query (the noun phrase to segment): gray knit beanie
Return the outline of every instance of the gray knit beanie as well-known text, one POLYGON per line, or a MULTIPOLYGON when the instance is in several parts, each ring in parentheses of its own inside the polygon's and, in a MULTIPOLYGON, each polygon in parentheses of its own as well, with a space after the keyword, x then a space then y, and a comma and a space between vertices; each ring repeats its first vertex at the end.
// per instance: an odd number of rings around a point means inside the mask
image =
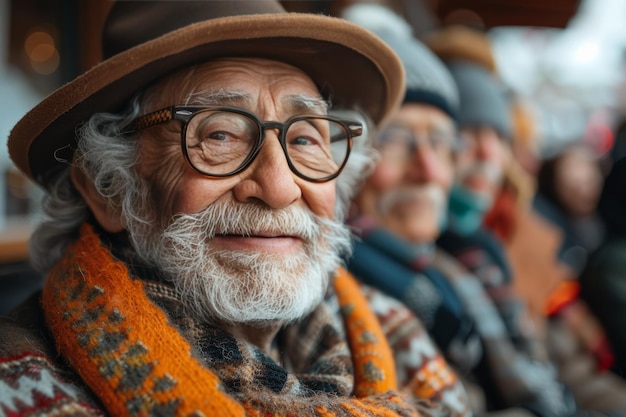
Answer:
POLYGON ((458 116, 458 122, 460 127, 475 125, 485 125, 493 128, 506 139, 510 139, 512 126, 510 107, 507 101, 503 87, 493 75, 485 68, 469 61, 456 59, 447 62, 448 67, 457 85, 460 96, 460 108, 458 116))
POLYGON ((375 33, 393 49, 403 62, 406 74, 406 92, 404 102, 423 103, 435 106, 447 113, 452 119, 457 120, 459 108, 459 94, 454 80, 446 67, 439 58, 413 36, 411 27, 405 20, 388 8, 378 4, 355 4, 344 9, 342 13, 343 18, 358 24, 375 33))

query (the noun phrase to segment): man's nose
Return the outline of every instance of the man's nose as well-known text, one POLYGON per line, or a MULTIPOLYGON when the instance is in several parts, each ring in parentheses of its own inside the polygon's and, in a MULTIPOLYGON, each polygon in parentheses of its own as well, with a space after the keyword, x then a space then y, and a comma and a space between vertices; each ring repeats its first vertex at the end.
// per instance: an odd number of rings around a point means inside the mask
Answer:
POLYGON ((434 180, 437 176, 439 169, 439 163, 436 155, 433 149, 423 145, 424 146, 419 146, 414 150, 407 173, 409 180, 419 183, 426 183, 434 180))
POLYGON ((476 139, 475 154, 477 159, 481 161, 489 160, 491 152, 488 139, 487 139, 482 136, 478 136, 476 139))
POLYGON ((276 131, 268 128, 264 142, 255 160, 242 175, 242 180, 234 189, 235 198, 239 201, 244 202, 260 201, 275 209, 285 208, 296 201, 301 197, 301 190, 296 181, 296 177, 289 167, 285 154, 277 137, 276 131))

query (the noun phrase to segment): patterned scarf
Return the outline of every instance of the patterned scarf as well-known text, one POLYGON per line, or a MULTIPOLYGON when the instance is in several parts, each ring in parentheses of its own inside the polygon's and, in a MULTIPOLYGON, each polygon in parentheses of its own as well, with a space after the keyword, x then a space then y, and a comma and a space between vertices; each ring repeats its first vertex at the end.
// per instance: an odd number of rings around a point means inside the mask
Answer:
POLYGON ((286 344, 280 351, 296 372, 289 372, 270 357, 246 342, 236 339, 218 328, 201 326, 185 317, 181 303, 171 289, 163 284, 134 279, 124 264, 114 259, 89 225, 83 225, 79 238, 49 275, 43 291, 42 302, 47 321, 62 356, 99 398, 109 414, 116 416, 200 416, 204 415, 253 416, 305 415, 316 416, 408 416, 429 415, 421 404, 409 404, 395 392, 395 377, 392 354, 382 332, 357 285, 346 272, 341 270, 333 283, 349 346, 345 345, 328 304, 324 304, 303 321, 284 330, 279 338, 286 344))
MULTIPOLYGON (((366 216, 362 216, 349 221, 355 235, 353 242, 354 250, 347 263, 347 268, 361 281, 402 302, 423 322, 430 335, 445 353, 452 345, 456 349, 466 343, 472 327, 471 320, 463 313, 461 301, 445 278, 435 269, 430 266, 435 255, 435 245, 414 245, 377 226, 374 220, 366 216)), ((465 362, 470 359, 465 355, 465 362)))
POLYGON ((480 228, 474 232, 469 234, 462 234, 449 230, 445 231, 437 240, 437 245, 461 261, 461 263, 476 275, 483 283, 487 288, 499 286, 510 283, 513 278, 509 263, 503 247, 494 236, 484 228, 480 228))
POLYGON ((534 356, 546 356, 541 352, 543 348, 537 345, 536 335, 527 335, 525 330, 533 327, 526 314, 522 300, 515 292, 512 280, 514 279, 507 256, 502 245, 491 232, 484 228, 481 228, 472 233, 464 235, 449 230, 442 234, 437 241, 437 245, 452 256, 480 281, 489 298, 495 305, 500 316, 503 320, 510 338, 518 348, 528 351, 534 356))
MULTIPOLYGON (((415 249, 413 245, 376 226, 371 220, 353 222, 353 230, 359 233, 354 253, 348 265, 349 270, 366 283, 401 301, 423 320, 429 333, 452 364, 468 378, 479 383, 486 393, 488 405, 495 409, 517 406, 531 410, 539 415, 565 416, 571 411, 573 406, 563 392, 563 387, 557 382, 555 371, 550 365, 518 349, 512 341, 504 320, 482 283, 453 258, 438 250, 426 259, 415 260, 415 249), (440 313, 442 309, 448 310, 457 321, 466 320, 468 332, 456 333, 448 345, 442 344, 442 332, 450 331, 440 313), (434 284, 436 278, 441 279, 448 287, 447 292, 441 291, 442 286, 434 284), (422 292, 420 297, 411 296, 412 292, 422 292), (447 304, 440 300, 449 299, 447 304), (425 316, 424 311, 431 313, 425 316)), ((480 249, 479 241, 463 240, 459 237, 454 243, 463 248, 480 249)), ((489 253, 481 250, 480 254, 493 265, 493 259, 488 257, 489 253)))

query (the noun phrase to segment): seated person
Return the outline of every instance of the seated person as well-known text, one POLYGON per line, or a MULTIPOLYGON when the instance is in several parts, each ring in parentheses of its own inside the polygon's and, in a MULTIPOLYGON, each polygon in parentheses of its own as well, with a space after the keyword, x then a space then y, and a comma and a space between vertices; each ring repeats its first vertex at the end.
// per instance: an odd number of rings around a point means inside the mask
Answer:
POLYGON ((45 189, 47 219, 32 236, 31 260, 47 277, 43 290, 0 321, 0 410, 8 415, 117 416, 242 416, 246 415, 357 416, 428 416, 442 408, 424 399, 398 394, 393 359, 386 339, 354 280, 339 267, 343 256, 350 248, 349 231, 335 213, 345 212, 335 187, 353 141, 361 140, 362 124, 347 116, 335 117, 332 110, 359 108, 377 124, 398 105, 405 88, 402 68, 396 56, 380 39, 359 27, 336 18, 285 12, 277 1, 228 2, 119 1, 112 6, 103 35, 105 60, 49 96, 18 123, 8 139, 11 156, 18 168, 45 189))
POLYGON ((447 223, 448 195, 453 184, 455 168, 454 160, 460 151, 456 125, 459 115, 459 97, 455 82, 443 63, 409 34, 398 34, 397 29, 402 23, 397 21, 384 27, 379 24, 383 11, 373 11, 377 19, 367 20, 349 8, 343 14, 353 20, 375 30, 401 57, 407 74, 407 89, 402 106, 376 134, 374 141, 381 158, 356 195, 348 222, 355 234, 355 250, 348 263, 349 270, 366 285, 369 298, 389 334, 400 375, 409 376, 431 352, 423 348, 423 344, 400 338, 397 328, 405 319, 394 312, 393 301, 400 300, 421 322, 447 359, 464 379, 465 385, 473 396, 473 411, 480 415, 491 412, 506 412, 521 416, 544 415, 571 415, 575 407, 558 382, 550 365, 526 354, 513 343, 504 320, 480 281, 451 256, 436 248, 435 242, 447 223))

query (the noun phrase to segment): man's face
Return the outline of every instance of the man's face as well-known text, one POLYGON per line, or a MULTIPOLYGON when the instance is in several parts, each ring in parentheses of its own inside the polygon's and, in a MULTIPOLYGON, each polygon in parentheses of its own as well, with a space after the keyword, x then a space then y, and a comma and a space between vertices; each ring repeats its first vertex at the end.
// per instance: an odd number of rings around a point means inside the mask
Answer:
POLYGON ((504 140, 493 128, 485 126, 465 127, 460 130, 462 144, 455 160, 456 174, 456 179, 459 184, 475 194, 492 203, 500 187, 503 176, 503 171, 509 156, 509 151, 504 140))
POLYGON ((438 108, 424 104, 408 103, 403 106, 386 127, 378 135, 376 144, 381 156, 381 160, 364 185, 356 200, 361 212, 376 217, 384 227, 410 241, 422 243, 433 241, 439 234, 442 220, 447 208, 447 196, 453 180, 452 151, 456 136, 455 128, 451 119, 438 108))
MULTIPOLYGON (((328 276, 339 264, 338 252, 349 244, 349 235, 341 223, 332 219, 335 206, 335 182, 313 183, 299 178, 290 170, 275 129, 265 130, 265 141, 257 157, 247 169, 233 177, 211 178, 199 174, 186 163, 180 148, 181 124, 175 121, 143 130, 140 145, 139 175, 147 180, 159 224, 150 234, 138 223, 134 235, 138 252, 164 270, 198 315, 210 320, 216 318, 231 322, 249 322, 273 320, 296 320, 320 303, 328 283, 328 276)), ((326 114, 320 95, 312 80, 301 71, 283 63, 259 59, 224 59, 195 67, 166 79, 148 97, 149 111, 172 105, 213 105, 237 107, 253 113, 261 120, 283 122, 297 115, 326 114)))
MULTIPOLYGON (((180 123, 172 122, 149 130, 142 140, 140 174, 151 180, 158 194, 159 203, 166 219, 177 213, 198 213, 212 203, 223 200, 242 203, 261 202, 274 209, 280 209, 294 205, 302 208, 307 207, 317 215, 329 218, 333 215, 335 190, 334 181, 317 184, 300 179, 290 171, 275 129, 265 130, 265 143, 256 159, 248 169, 237 175, 225 178, 208 178, 198 174, 184 160, 180 148, 180 123)), ((291 117, 303 114, 323 114, 325 109, 315 106, 323 100, 311 79, 298 69, 279 62, 259 59, 223 59, 196 67, 191 71, 180 73, 168 79, 157 88, 150 111, 173 104, 203 104, 237 107, 251 112, 264 121, 285 121, 291 117)), ((219 237, 213 244, 222 248, 248 248, 256 251, 297 250, 300 244, 285 238, 268 239, 219 237)))
POLYGON ((603 178, 602 173, 598 164, 589 153, 582 149, 576 148, 572 148, 563 154, 557 164, 555 170, 555 192, 562 205, 568 213, 574 216, 587 216, 591 214, 596 210, 602 187, 603 178))

